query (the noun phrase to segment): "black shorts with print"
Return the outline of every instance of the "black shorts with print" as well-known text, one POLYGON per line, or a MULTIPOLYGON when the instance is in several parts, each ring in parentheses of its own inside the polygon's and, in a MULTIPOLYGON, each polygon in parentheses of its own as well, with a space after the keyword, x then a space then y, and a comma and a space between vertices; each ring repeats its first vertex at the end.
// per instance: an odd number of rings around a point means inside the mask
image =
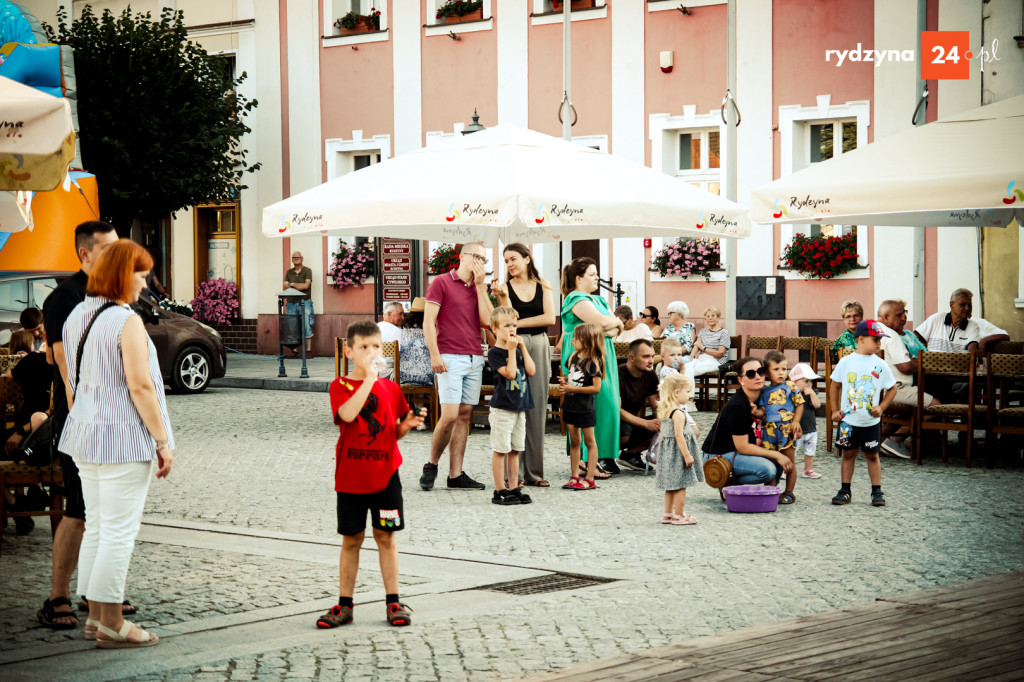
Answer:
POLYGON ((874 425, 862 427, 849 425, 846 421, 842 421, 839 426, 836 447, 841 450, 860 450, 869 454, 876 453, 880 450, 881 436, 881 426, 880 422, 874 425))
POLYGON ((374 493, 353 493, 337 492, 337 505, 338 533, 342 535, 357 535, 365 532, 367 512, 371 515, 371 524, 373 528, 389 532, 403 530, 405 521, 401 484, 398 471, 395 471, 384 490, 374 493))

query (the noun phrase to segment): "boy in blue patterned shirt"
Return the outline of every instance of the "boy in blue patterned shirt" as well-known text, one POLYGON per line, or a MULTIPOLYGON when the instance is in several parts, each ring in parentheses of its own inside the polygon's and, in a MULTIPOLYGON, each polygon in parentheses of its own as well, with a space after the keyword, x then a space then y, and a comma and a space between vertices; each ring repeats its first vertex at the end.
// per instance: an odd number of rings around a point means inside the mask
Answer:
MULTIPOLYGON (((766 383, 762 392, 759 406, 764 410, 762 441, 762 447, 780 452, 795 463, 795 445, 802 435, 800 424, 804 400, 802 394, 788 378, 788 361, 785 355, 778 351, 770 351, 764 355, 764 365, 766 369, 766 383)), ((796 501, 793 492, 796 476, 787 479, 786 491, 780 496, 779 504, 791 504, 796 501)))

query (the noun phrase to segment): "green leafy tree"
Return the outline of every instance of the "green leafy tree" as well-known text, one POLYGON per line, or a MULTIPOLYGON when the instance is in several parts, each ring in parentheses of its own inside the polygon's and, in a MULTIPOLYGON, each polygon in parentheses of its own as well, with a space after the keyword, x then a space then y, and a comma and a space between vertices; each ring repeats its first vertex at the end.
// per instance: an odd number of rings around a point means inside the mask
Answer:
POLYGON ((153 21, 150 13, 132 15, 130 8, 116 16, 106 9, 99 18, 88 4, 69 26, 65 9, 58 12, 58 29, 45 25, 49 40, 74 47, 82 159, 86 169, 98 176, 100 215, 125 235, 136 218, 158 218, 197 204, 234 200, 246 185, 241 184, 244 173, 259 170, 260 164, 247 165, 239 140, 251 130, 242 120, 258 104, 236 92, 246 73, 235 79, 224 67, 224 60, 209 56, 203 48, 187 39, 183 12, 164 8, 158 21, 153 21))

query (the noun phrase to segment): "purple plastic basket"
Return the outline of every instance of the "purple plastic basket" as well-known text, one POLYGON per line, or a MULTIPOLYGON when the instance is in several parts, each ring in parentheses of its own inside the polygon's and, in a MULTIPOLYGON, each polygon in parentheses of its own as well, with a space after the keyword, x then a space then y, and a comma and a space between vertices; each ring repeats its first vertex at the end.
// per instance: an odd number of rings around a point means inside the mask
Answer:
POLYGON ((772 512, 776 511, 782 489, 776 486, 756 485, 740 485, 736 486, 726 487, 721 490, 725 496, 728 511, 735 513, 753 513, 772 512))

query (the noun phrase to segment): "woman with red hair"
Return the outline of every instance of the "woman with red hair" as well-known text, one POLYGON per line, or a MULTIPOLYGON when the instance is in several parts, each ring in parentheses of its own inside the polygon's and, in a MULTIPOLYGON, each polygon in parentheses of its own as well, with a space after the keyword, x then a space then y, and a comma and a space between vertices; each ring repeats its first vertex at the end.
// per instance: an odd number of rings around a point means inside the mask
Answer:
POLYGON ((126 577, 155 461, 157 478, 165 478, 171 469, 174 444, 155 347, 147 335, 142 320, 129 306, 137 301, 154 261, 143 247, 128 239, 120 239, 102 252, 89 277, 86 299, 70 314, 62 331, 72 399, 70 412, 58 448, 72 457, 79 469, 86 509, 86 525, 78 563, 78 592, 86 598, 90 609, 84 637, 96 640, 99 648, 129 648, 153 646, 159 639, 121 616, 126 577))

